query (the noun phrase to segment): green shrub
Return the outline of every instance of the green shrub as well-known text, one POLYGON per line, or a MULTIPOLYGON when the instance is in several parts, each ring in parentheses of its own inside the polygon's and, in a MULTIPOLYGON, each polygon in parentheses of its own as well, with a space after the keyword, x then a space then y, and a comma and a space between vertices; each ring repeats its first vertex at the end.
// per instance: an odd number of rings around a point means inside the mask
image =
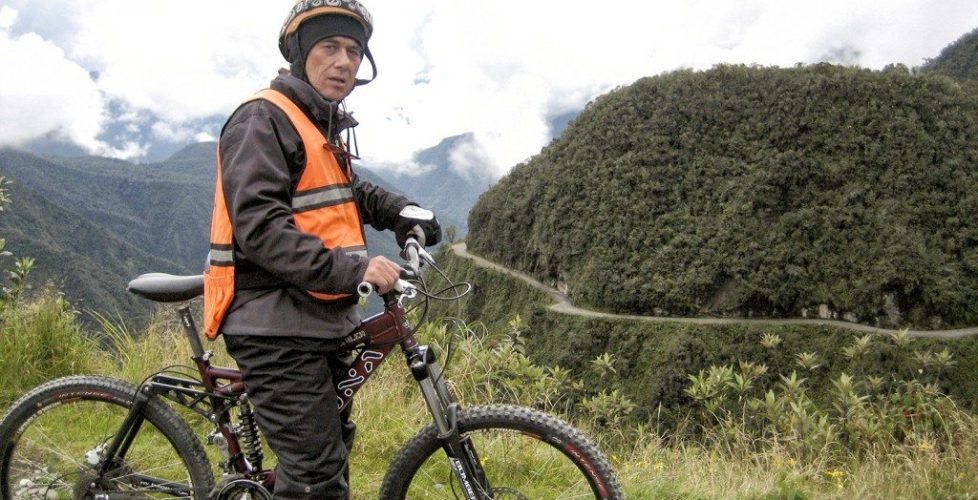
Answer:
POLYGON ((978 337, 954 339, 912 338, 905 335, 865 334, 837 327, 790 324, 698 324, 664 321, 656 322, 577 317, 548 310, 553 299, 519 280, 474 266, 470 261, 445 251, 436 257, 449 275, 476 284, 472 295, 452 307, 452 314, 469 322, 485 324, 488 331, 506 331, 508 322, 518 313, 522 323, 520 336, 525 356, 537 366, 558 367, 584 383, 614 389, 636 405, 630 418, 669 431, 682 421, 692 399, 686 392, 688 377, 714 365, 737 365, 741 360, 768 367, 755 383, 771 387, 779 381, 779 375, 799 371, 799 376, 807 379, 808 395, 817 405, 829 404, 832 381, 845 374, 878 384, 880 392, 892 389, 902 380, 918 379, 925 384, 934 384, 966 411, 975 411, 978 400, 978 337), (592 361, 605 354, 611 357, 615 372, 611 378, 594 375, 592 361))

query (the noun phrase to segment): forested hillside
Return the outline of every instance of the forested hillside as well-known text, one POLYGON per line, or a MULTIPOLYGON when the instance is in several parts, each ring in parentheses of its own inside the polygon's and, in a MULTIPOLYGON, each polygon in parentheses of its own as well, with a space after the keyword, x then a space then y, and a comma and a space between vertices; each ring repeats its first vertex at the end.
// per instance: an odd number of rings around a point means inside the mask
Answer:
POLYGON ((972 81, 978 83, 978 29, 975 29, 948 46, 935 58, 927 62, 921 69, 925 72, 929 72, 941 74, 964 80, 972 81))
POLYGON ((124 287, 130 278, 147 271, 190 274, 189 261, 202 262, 203 258, 193 254, 201 248, 190 240, 200 222, 195 213, 200 207, 191 199, 196 187, 185 180, 162 181, 164 174, 126 163, 94 158, 56 162, 11 150, 0 150, 0 175, 11 182, 9 187, 11 205, 0 219, 0 237, 7 239, 7 247, 17 255, 36 259, 31 281, 35 287, 51 282, 80 310, 97 310, 104 314, 148 315, 149 304, 127 295, 124 287), (160 223, 168 218, 180 219, 171 223, 160 223), (127 170, 126 176, 119 173, 124 165, 127 170), (139 180, 140 172, 145 173, 146 179, 139 180))
POLYGON ((914 75, 899 65, 879 71, 828 65, 788 68, 721 66, 708 71, 680 71, 643 79, 598 98, 549 146, 498 182, 470 211, 468 244, 473 251, 567 288, 574 301, 612 311, 676 315, 791 316, 826 314, 873 324, 927 327, 978 324, 978 139, 978 95, 972 87, 942 77, 914 75))
MULTIPOLYGON (((145 315, 150 311, 148 302, 129 296, 124 289, 127 282, 138 274, 149 272, 192 274, 202 271, 208 250, 208 236, 215 170, 215 142, 189 145, 162 163, 141 164, 90 156, 71 157, 39 156, 11 149, 0 149, 0 176, 10 181, 11 206, 0 222, 0 238, 7 239, 7 247, 17 255, 36 258, 32 282, 36 285, 52 281, 78 309, 92 309, 104 314, 145 315)), ((460 225, 468 209, 485 186, 454 174, 438 175, 448 169, 442 147, 418 152, 435 169, 420 178, 400 177, 391 180, 365 168, 356 169, 362 180, 403 192, 421 203, 435 208, 444 225, 460 225)), ((367 241, 372 253, 395 258, 398 252, 393 236, 367 228, 367 241)))

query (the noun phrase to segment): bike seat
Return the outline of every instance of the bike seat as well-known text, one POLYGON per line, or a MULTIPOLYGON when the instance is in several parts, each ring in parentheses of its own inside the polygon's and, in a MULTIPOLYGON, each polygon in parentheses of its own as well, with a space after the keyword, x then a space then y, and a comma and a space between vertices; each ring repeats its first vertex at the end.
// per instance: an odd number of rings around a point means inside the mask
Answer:
POLYGON ((158 302, 178 302, 193 299, 203 293, 203 275, 178 276, 162 273, 147 273, 139 276, 128 283, 127 291, 148 299, 158 302))

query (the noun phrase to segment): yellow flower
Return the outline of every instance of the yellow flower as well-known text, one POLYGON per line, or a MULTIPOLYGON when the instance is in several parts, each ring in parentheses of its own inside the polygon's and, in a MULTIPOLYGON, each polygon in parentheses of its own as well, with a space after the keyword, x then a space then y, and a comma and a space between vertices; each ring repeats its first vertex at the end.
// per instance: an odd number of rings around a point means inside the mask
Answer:
POLYGON ((835 479, 841 478, 845 476, 845 472, 841 470, 829 470, 825 472, 825 475, 830 478, 835 479))
POLYGON ((653 469, 656 470, 663 470, 665 466, 665 465, 662 461, 654 463, 653 465, 653 469))
POLYGON ((834 482, 838 489, 842 489, 843 487, 844 478, 846 475, 845 471, 841 470, 834 469, 830 469, 824 473, 826 477, 834 482))

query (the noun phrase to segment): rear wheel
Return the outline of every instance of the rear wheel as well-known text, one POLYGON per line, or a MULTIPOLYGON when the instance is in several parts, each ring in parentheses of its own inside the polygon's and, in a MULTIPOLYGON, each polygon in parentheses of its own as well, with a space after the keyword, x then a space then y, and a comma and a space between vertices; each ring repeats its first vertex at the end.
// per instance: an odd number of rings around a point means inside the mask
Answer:
MULTIPOLYGON (((461 412, 458 419, 459 432, 471 442, 488 482, 490 491, 479 493, 479 498, 511 499, 618 499, 624 496, 609 462, 593 443, 567 424, 540 412, 522 407, 493 405, 468 409, 461 412)), ((453 472, 435 427, 431 424, 410 440, 395 458, 384 479, 380 496, 385 499, 466 498, 465 489, 453 472)), ((478 490, 479 486, 472 480, 467 487, 478 490)))
POLYGON ((158 399, 151 399, 143 412, 144 420, 127 453, 108 468, 107 474, 99 476, 97 466, 103 462, 105 450, 121 427, 136 396, 136 387, 123 381, 93 375, 58 379, 40 386, 18 400, 0 423, 0 494, 2 499, 95 498, 103 493, 108 497, 145 498, 206 498, 213 487, 214 477, 201 444, 184 420, 171 408, 158 399))

